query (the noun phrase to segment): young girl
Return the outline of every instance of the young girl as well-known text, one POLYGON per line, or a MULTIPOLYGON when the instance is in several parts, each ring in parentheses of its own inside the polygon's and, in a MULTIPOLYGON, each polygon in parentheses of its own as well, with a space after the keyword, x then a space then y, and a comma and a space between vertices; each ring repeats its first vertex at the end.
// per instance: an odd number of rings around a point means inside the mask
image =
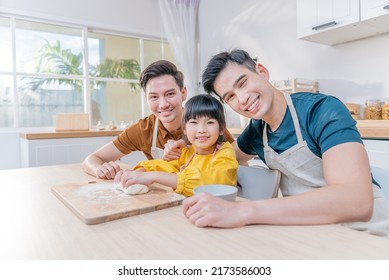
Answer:
POLYGON ((139 162, 134 168, 135 171, 120 171, 115 178, 115 183, 121 182, 124 189, 132 185, 137 184, 149 185, 153 183, 158 183, 170 187, 178 193, 188 196, 193 196, 193 189, 199 185, 214 184, 222 184, 236 186, 237 180, 237 171, 238 165, 232 145, 228 142, 224 142, 223 135, 226 128, 224 109, 221 103, 212 96, 201 94, 193 97, 187 101, 184 111, 184 134, 191 145, 184 148, 179 159, 170 161, 158 160, 147 160, 139 162))

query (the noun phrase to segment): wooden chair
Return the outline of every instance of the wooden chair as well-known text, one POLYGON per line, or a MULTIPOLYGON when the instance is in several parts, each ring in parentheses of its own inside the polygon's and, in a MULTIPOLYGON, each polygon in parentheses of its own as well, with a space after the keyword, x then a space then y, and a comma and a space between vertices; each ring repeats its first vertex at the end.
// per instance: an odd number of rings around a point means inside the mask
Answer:
POLYGON ((380 186, 385 196, 385 197, 389 199, 389 169, 386 169, 374 166, 371 166, 371 170, 374 178, 378 183, 380 186))
POLYGON ((281 174, 278 170, 271 170, 264 167, 250 166, 239 166, 237 173, 238 181, 238 196, 251 200, 257 200, 273 198, 277 196, 280 182, 281 174))

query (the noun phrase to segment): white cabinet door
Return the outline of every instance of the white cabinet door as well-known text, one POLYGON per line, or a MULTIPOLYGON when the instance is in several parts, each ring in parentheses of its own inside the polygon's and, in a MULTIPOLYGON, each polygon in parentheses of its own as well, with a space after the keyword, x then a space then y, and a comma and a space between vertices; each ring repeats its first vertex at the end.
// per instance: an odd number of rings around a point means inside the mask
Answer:
POLYGON ((360 5, 359 0, 297 0, 298 38, 327 45, 335 45, 351 41, 376 35, 381 33, 374 25, 366 23, 366 21, 360 21, 360 5))
POLYGON ((361 0, 360 4, 361 6, 361 20, 367 20, 384 15, 389 14, 389 0, 361 0))
POLYGON ((359 0, 297 0, 297 4, 298 34, 299 38, 317 34, 326 31, 338 28, 342 26, 348 25, 359 22, 360 19, 359 14, 359 0))
POLYGON ((363 141, 369 157, 370 165, 373 166, 389 169, 389 141, 385 140, 374 140, 364 139, 363 141))
POLYGON ((375 28, 376 34, 380 34, 384 33, 389 32, 389 0, 361 0, 361 19, 367 24, 375 28))
POLYGON ((78 163, 82 162, 86 156, 95 151, 107 143, 112 141, 112 136, 107 136, 105 137, 92 137, 74 138, 52 139, 45 139, 29 140, 22 138, 21 141, 21 167, 27 167, 54 165, 61 164, 78 163))

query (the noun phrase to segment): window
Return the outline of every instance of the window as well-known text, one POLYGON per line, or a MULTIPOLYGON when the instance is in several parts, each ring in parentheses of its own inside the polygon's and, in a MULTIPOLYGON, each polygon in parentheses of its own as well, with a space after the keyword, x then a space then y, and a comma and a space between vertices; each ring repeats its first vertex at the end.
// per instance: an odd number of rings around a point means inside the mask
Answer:
POLYGON ((0 67, 0 127, 14 127, 14 118, 13 111, 14 103, 13 82, 13 78, 11 74, 13 69, 12 56, 12 39, 10 27, 10 21, 8 18, 0 17, 0 62, 1 60, 0 67))
POLYGON ((141 90, 138 83, 140 72, 140 44, 139 39, 121 36, 89 32, 88 35, 89 63, 89 71, 91 95, 91 109, 92 123, 96 123, 100 121, 106 124, 111 121, 118 124, 122 121, 138 120, 142 116, 141 99, 141 90))
POLYGON ((167 59, 175 63, 170 46, 165 42, 146 38, 132 37, 122 34, 114 34, 96 30, 90 30, 86 27, 77 27, 65 26, 52 23, 32 21, 10 17, 0 17, 0 60, 5 63, 0 63, 0 128, 15 127, 31 127, 54 126, 56 113, 66 113, 89 112, 93 127, 100 121, 106 125, 111 121, 118 124, 122 121, 128 122, 140 119, 147 113, 143 105, 143 98, 138 81, 142 66, 146 66, 158 59, 167 59))
POLYGON ((83 76, 83 57, 82 30, 54 25, 38 23, 29 21, 15 20, 15 48, 16 60, 17 96, 18 104, 15 109, 17 113, 18 126, 22 127, 41 126, 53 126, 54 122, 54 118, 57 113, 84 112, 84 105, 83 90, 85 83, 83 76))

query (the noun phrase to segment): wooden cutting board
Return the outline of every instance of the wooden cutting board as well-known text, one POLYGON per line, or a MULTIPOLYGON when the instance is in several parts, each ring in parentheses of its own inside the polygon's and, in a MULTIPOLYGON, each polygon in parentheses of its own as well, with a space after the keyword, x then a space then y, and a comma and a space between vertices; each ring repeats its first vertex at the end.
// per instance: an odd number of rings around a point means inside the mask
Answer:
POLYGON ((139 195, 128 195, 119 190, 114 189, 113 182, 88 183, 75 183, 60 185, 56 185, 51 188, 52 192, 74 213, 85 223, 89 225, 106 222, 126 217, 142 214, 170 207, 180 205, 185 196, 173 192, 171 188, 158 185, 148 187, 150 190, 148 193, 139 195))

